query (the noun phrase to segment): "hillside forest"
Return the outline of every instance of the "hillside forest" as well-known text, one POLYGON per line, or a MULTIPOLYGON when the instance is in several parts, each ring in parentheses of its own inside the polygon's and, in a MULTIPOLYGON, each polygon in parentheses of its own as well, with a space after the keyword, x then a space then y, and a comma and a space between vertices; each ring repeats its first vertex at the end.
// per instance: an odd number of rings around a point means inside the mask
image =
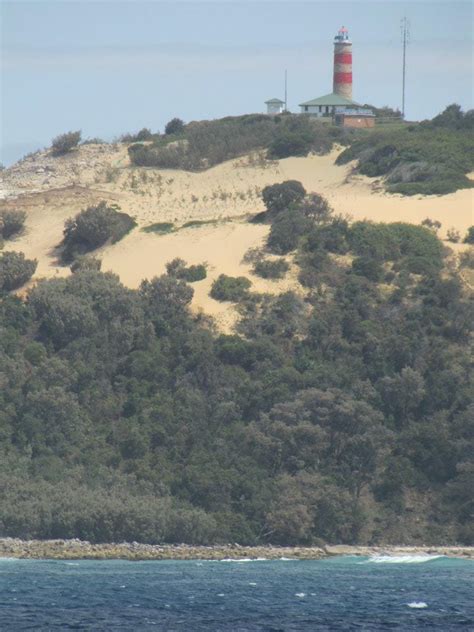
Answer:
MULTIPOLYGON (((285 277, 289 263, 296 265, 300 291, 259 295, 244 278, 220 276, 211 288, 215 298, 236 306, 241 317, 233 334, 220 334, 209 317, 189 310, 194 284, 205 276, 205 266, 186 267, 184 260, 169 263, 166 274, 144 281, 137 290, 127 289, 113 273, 100 271, 100 263, 90 253, 107 238, 120 239, 134 224, 111 206, 85 211, 65 226, 62 259, 73 268, 71 276, 39 281, 21 297, 11 292, 33 274, 35 264, 17 253, 3 254, 0 266, 0 535, 27 538, 80 538, 94 542, 117 541, 262 544, 361 543, 474 543, 472 492, 474 486, 472 376, 472 297, 433 227, 398 223, 353 222, 334 213, 325 199, 292 181, 264 188, 265 211, 250 220, 269 224, 268 242, 254 256, 256 273, 272 278, 285 277)), ((461 265, 473 266, 468 254, 461 265)))

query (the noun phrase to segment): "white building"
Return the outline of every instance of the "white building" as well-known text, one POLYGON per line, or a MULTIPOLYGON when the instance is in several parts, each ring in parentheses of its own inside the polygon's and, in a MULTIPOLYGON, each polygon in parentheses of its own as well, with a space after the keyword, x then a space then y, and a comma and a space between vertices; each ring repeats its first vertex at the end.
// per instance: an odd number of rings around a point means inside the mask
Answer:
POLYGON ((280 114, 284 111, 285 107, 285 102, 277 98, 273 98, 265 102, 267 106, 267 114, 280 114))

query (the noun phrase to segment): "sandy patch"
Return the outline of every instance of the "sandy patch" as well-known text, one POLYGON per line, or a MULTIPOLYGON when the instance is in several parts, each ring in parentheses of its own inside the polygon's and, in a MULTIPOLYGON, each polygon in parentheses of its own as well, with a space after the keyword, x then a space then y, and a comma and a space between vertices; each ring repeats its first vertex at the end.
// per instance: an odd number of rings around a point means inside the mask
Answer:
POLYGON ((161 236, 136 230, 126 239, 104 250, 102 269, 106 271, 112 271, 119 275, 124 284, 134 288, 138 287, 143 279, 150 279, 166 272, 166 263, 177 257, 184 259, 189 264, 207 263, 208 274, 206 279, 192 284, 194 290, 193 309, 212 315, 221 330, 230 331, 238 316, 232 304, 213 300, 209 295, 213 281, 221 274, 232 276, 247 276, 252 282, 251 291, 277 293, 300 287, 293 274, 288 274, 286 278, 279 281, 266 280, 251 274, 251 266, 241 261, 248 249, 262 246, 270 227, 240 222, 233 222, 211 226, 182 229, 175 233, 161 236))

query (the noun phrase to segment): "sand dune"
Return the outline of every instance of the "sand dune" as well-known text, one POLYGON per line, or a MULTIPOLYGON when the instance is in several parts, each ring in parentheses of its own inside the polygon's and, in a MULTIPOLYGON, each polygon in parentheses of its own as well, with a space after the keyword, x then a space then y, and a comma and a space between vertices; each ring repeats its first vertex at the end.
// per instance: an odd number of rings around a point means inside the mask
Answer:
MULTIPOLYGON (((269 227, 247 223, 247 215, 264 210, 260 194, 264 186, 288 179, 300 180, 307 190, 325 195, 337 213, 349 214, 352 218, 386 222, 405 221, 418 224, 426 217, 442 222, 440 236, 445 237, 447 229, 453 227, 463 235, 473 222, 473 190, 462 190, 446 196, 408 197, 385 194, 376 180, 353 174, 351 165, 335 166, 338 149, 325 156, 312 156, 265 163, 255 157, 229 161, 202 173, 138 168, 130 168, 125 149, 100 150, 103 160, 93 159, 94 146, 87 146, 65 162, 65 171, 61 172, 61 163, 56 161, 54 178, 44 178, 41 167, 22 179, 21 169, 14 170, 15 179, 6 177, 8 191, 18 196, 2 201, 2 207, 23 208, 28 213, 26 233, 7 244, 7 248, 24 252, 26 256, 38 259, 37 278, 68 274, 68 269, 57 265, 55 248, 61 240, 64 221, 89 205, 104 199, 118 203, 123 210, 136 217, 139 226, 121 242, 104 248, 98 254, 103 260, 103 270, 115 271, 126 285, 136 288, 143 279, 164 273, 166 262, 178 256, 191 263, 208 262, 208 279, 194 284, 195 293, 193 307, 214 315, 222 329, 230 329, 236 316, 228 304, 215 301, 207 296, 213 280, 221 273, 249 276, 256 291, 278 291, 298 287, 293 275, 277 283, 250 276, 250 268, 241 261, 247 249, 263 245, 269 227), (188 220, 218 220, 217 224, 183 229, 161 236, 139 230, 150 223, 170 221, 178 228, 188 220)), ((465 246, 457 245, 456 251, 465 246)))

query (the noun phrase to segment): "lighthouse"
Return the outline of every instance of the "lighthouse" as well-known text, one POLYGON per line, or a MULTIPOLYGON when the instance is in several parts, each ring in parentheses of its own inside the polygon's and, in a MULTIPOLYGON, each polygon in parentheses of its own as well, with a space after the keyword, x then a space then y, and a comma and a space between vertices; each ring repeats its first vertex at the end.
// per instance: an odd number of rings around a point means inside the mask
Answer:
POLYGON ((333 85, 333 93, 352 101, 352 44, 349 38, 348 29, 343 26, 338 32, 334 39, 334 62, 333 85))

